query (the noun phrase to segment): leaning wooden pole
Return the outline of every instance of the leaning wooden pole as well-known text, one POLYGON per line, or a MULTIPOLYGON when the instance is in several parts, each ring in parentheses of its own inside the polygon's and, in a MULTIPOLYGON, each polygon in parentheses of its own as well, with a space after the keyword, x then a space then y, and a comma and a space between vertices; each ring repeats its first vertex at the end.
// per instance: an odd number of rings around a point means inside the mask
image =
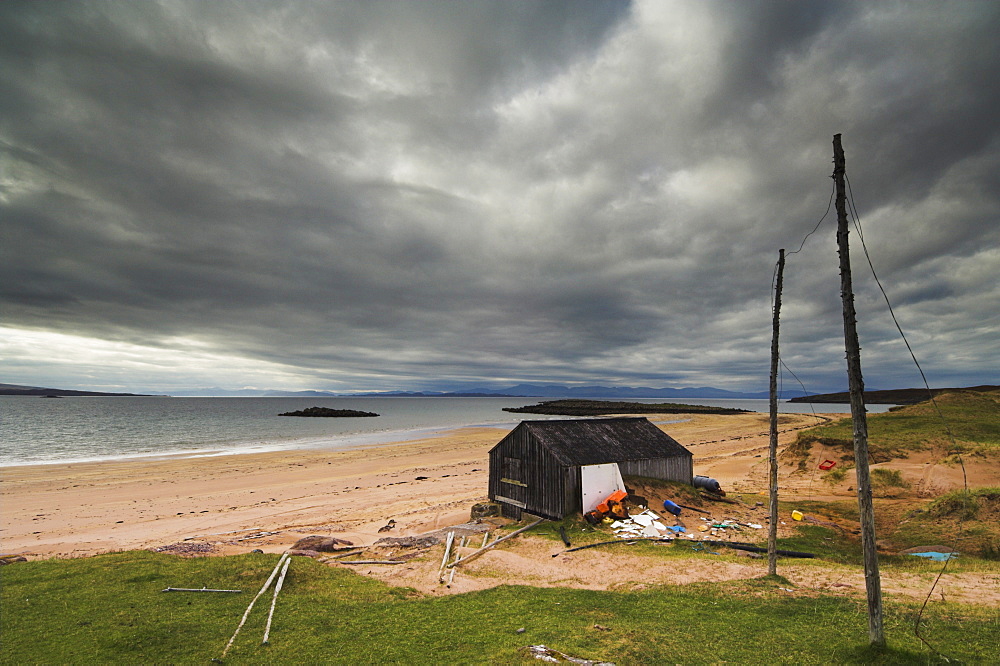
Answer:
POLYGON ((781 248, 777 266, 774 301, 770 377, 770 433, 769 456, 769 523, 768 546, 768 572, 772 575, 777 574, 777 536, 778 514, 778 472, 777 453, 778 431, 777 400, 777 382, 779 358, 779 330, 781 298, 785 260, 785 251, 781 248))
POLYGON ((836 190, 836 207, 838 218, 837 240, 839 249, 844 328, 853 430, 856 475, 868 608, 870 643, 874 646, 885 646, 883 626, 882 601, 874 522, 868 448, 868 434, 863 381, 860 359, 860 347, 857 332, 848 237, 845 182, 846 161, 839 133, 833 138, 834 156, 834 177, 836 190))

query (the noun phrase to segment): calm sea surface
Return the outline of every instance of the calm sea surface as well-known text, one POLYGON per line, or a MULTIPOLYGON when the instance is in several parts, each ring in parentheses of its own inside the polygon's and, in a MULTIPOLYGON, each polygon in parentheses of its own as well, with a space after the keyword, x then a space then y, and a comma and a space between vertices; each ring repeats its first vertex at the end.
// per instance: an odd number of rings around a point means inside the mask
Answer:
MULTIPOLYGON (((523 419, 541 419, 550 417, 505 413, 502 407, 519 407, 540 401, 530 398, 200 398, 134 397, 71 397, 48 399, 35 396, 0 396, 0 466, 51 463, 131 457, 180 455, 198 456, 304 448, 334 449, 419 438, 440 430, 464 426, 491 426, 507 430, 523 419), (378 413, 378 418, 291 418, 277 414, 312 406, 352 409, 378 413)), ((676 402, 740 408, 768 412, 767 400, 706 400, 688 399, 676 402)), ((811 412, 810 405, 779 403, 779 410, 787 412, 811 412)), ((849 405, 814 405, 816 412, 849 412, 849 405)), ((884 411, 886 406, 868 405, 871 412, 884 411)), ((635 402, 672 402, 660 399, 648 399, 635 402)))

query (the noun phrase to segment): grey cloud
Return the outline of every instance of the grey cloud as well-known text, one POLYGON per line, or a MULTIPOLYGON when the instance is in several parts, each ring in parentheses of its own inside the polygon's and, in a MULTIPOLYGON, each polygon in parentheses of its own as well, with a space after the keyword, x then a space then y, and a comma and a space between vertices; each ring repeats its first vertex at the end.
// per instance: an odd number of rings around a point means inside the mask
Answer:
MULTIPOLYGON (((220 352, 286 365, 316 388, 357 380, 367 388, 425 388, 430 381, 681 382, 760 390, 765 384, 770 332, 770 281, 779 246, 793 251, 827 208, 832 133, 843 131, 851 179, 872 256, 910 334, 929 345, 927 364, 943 376, 985 382, 997 344, 997 287, 988 276, 998 239, 996 95, 999 11, 990 4, 719 3, 437 3, 7 3, 0 11, 0 200, 3 240, 0 288, 6 324, 170 347, 174 338, 194 339, 220 352)), ((788 264, 784 354, 815 390, 842 387, 839 286, 831 215, 788 264)), ((858 247, 854 254, 859 307, 876 388, 900 378, 892 329, 858 247)))

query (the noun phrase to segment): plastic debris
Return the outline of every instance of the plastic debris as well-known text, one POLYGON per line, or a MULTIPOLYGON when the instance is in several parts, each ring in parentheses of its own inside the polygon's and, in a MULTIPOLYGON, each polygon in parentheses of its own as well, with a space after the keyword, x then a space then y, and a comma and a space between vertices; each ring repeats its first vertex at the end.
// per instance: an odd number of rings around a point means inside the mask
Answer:
POLYGON ((959 552, 951 552, 947 553, 939 552, 917 552, 908 554, 924 558, 939 562, 945 562, 958 556, 959 552))
POLYGON ((571 656, 548 647, 544 645, 531 645, 520 648, 536 659, 546 662, 553 663, 559 663, 566 662, 578 664, 585 666, 614 666, 613 662, 598 661, 580 658, 571 656))
POLYGON ((660 537, 670 532, 669 528, 660 520, 660 516, 647 509, 642 512, 624 519, 615 521, 610 525, 616 537, 623 539, 630 539, 642 537, 660 537))
POLYGON ((793 510, 791 513, 792 518, 797 521, 801 521, 804 517, 803 513, 797 510, 793 510))
POLYGON ((670 513, 675 516, 679 516, 681 512, 681 507, 673 502, 669 500, 664 500, 663 504, 664 510, 670 513))

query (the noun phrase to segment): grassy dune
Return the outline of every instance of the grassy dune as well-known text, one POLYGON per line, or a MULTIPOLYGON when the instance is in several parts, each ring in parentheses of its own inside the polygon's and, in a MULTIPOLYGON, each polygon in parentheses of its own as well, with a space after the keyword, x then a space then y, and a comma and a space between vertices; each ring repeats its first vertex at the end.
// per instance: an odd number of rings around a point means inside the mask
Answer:
MULTIPOLYGON (((937 410, 930 401, 894 408, 888 412, 868 415, 869 447, 872 461, 878 463, 905 456, 910 452, 935 447, 946 451, 969 452, 990 452, 1000 450, 1000 391, 985 392, 956 391, 936 397, 937 410), (955 441, 949 437, 949 429, 955 441)), ((850 418, 822 425, 802 432, 792 447, 793 451, 807 452, 813 443, 819 443, 853 452, 853 432, 850 418)))

